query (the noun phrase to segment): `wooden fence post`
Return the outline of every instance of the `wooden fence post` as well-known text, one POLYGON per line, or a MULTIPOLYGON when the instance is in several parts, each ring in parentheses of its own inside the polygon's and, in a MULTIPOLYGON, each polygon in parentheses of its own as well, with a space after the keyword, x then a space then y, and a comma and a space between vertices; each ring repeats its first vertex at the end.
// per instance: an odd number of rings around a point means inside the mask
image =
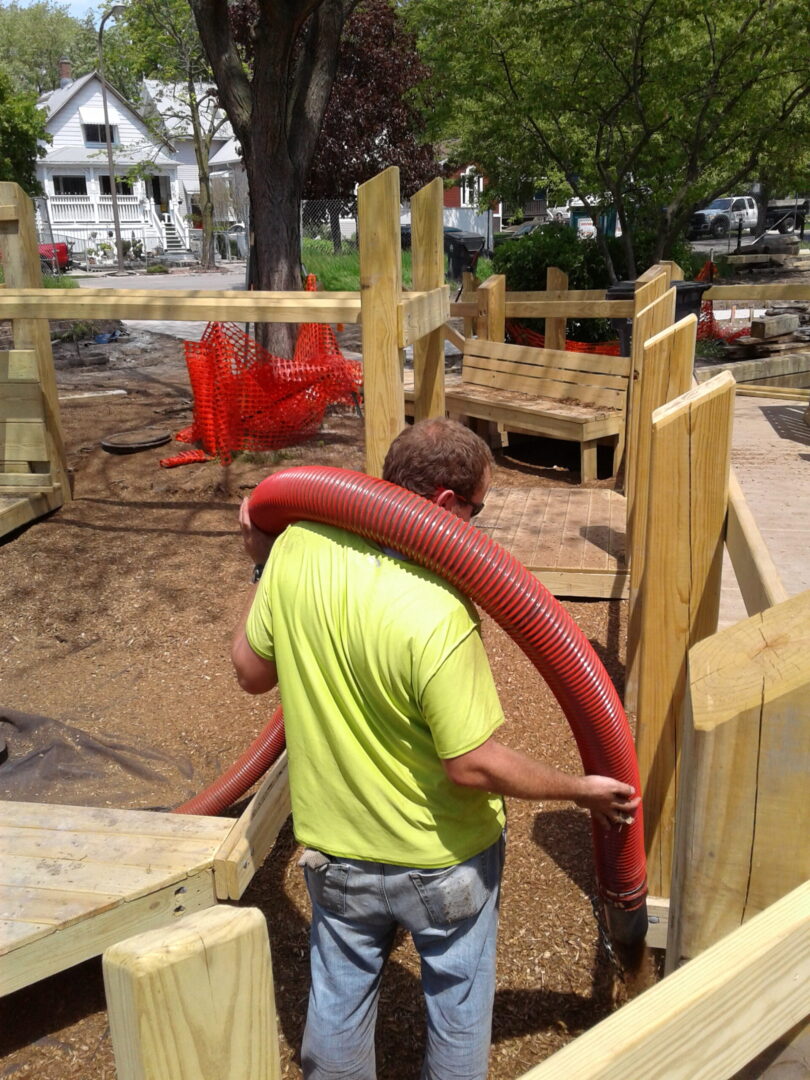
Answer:
POLYGON ((477 289, 478 311, 478 336, 490 341, 503 342, 505 338, 505 275, 492 275, 477 289))
POLYGON ((726 372, 662 406, 653 414, 645 563, 640 599, 640 638, 644 644, 639 663, 637 748, 643 796, 648 883, 652 896, 669 897, 674 844, 675 800, 680 742, 679 727, 686 687, 687 652, 690 646, 717 630, 734 401, 734 377, 726 372))
POLYGON ((391 442, 404 426, 403 354, 399 347, 398 307, 401 296, 401 253, 399 169, 391 166, 358 188, 358 225, 359 235, 366 450, 366 472, 374 476, 381 476, 384 459, 391 442))
POLYGON ((677 810, 676 853, 667 962, 669 967, 696 955, 810 876, 810 799, 807 792, 810 769, 810 589, 701 641, 689 651, 689 686, 677 810))
MULTIPOLYGON (((412 229, 412 277, 414 290, 427 291, 444 285, 443 214, 443 181, 438 177, 414 195, 411 201, 412 229)), ((414 343, 414 420, 432 417, 443 417, 445 413, 444 380, 444 333, 442 328, 438 328, 414 343)))
POLYGON ((802 885, 678 971, 664 979, 524 1075, 519 1080, 626 1080, 631 1077, 655 1079, 675 1077, 693 1080, 728 1080, 806 1015, 810 962, 810 882, 802 885))
MULTIPOLYGON (((462 271, 462 288, 460 296, 461 302, 468 303, 478 302, 476 294, 481 283, 479 278, 472 271, 462 271)), ((463 322, 463 333, 465 338, 477 335, 477 331, 476 320, 471 317, 465 316, 463 322)))
MULTIPOLYGON (((50 500, 47 509, 69 502, 71 498, 67 459, 62 433, 56 380, 48 320, 40 318, 13 318, 12 323, 13 349, 35 351, 39 385, 41 389, 46 444, 52 482, 62 488, 58 498, 50 500)), ((42 287, 41 268, 32 202, 16 183, 2 182, 0 188, 0 255, 7 288, 38 289, 42 287)), ((0 463, 5 455, 0 445, 0 463)))
POLYGON ((257 908, 238 908, 221 905, 186 917, 170 927, 141 934, 108 948, 103 956, 103 972, 118 1080, 278 1080, 281 1074, 273 985, 267 929, 263 915, 257 908))
MULTIPOLYGON (((639 398, 643 376, 644 347, 647 341, 673 324, 676 298, 675 290, 666 288, 666 275, 660 274, 655 278, 637 286, 634 298, 635 310, 632 327, 631 350, 631 369, 628 397, 626 425, 626 451, 624 481, 628 521, 628 545, 630 541, 633 500, 638 482, 637 456, 640 424, 640 405, 639 398)), ((649 422, 649 413, 645 420, 649 422)))
MULTIPOLYGON (((545 320, 544 343, 545 349, 564 350, 566 338, 566 319, 562 317, 550 317, 545 320)), ((557 267, 547 267, 546 290, 550 292, 564 292, 568 290, 568 275, 557 267)))
POLYGON ((641 378, 635 386, 631 418, 629 479, 633 477, 627 505, 626 551, 630 572, 629 586, 625 707, 632 712, 637 711, 638 667, 642 643, 641 638, 639 597, 646 553, 647 503, 650 484, 650 448, 653 412, 670 400, 687 391, 691 386, 697 323, 696 317, 691 316, 647 339, 643 338, 655 321, 669 319, 674 312, 674 289, 638 315, 641 378))

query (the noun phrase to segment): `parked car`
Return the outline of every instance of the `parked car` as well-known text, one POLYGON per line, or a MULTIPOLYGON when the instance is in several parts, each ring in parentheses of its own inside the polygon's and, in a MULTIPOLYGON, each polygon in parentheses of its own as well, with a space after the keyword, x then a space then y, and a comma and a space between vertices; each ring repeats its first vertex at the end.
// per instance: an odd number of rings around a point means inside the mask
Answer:
POLYGON ((696 211, 691 220, 687 233, 688 239, 695 239, 707 234, 717 238, 725 237, 730 231, 736 232, 741 225, 743 230, 753 231, 756 227, 758 218, 757 204, 752 196, 733 196, 717 198, 704 209, 696 211))
POLYGON ((65 272, 72 264, 70 252, 67 243, 62 242, 50 244, 43 243, 38 245, 41 268, 42 273, 48 275, 65 272))
MULTIPOLYGON (((456 227, 444 226, 444 250, 448 254, 454 241, 460 243, 469 251, 480 251, 485 247, 486 239, 482 234, 467 232, 456 227)), ((411 246, 411 223, 401 223, 401 247, 405 250, 409 250, 411 246)))

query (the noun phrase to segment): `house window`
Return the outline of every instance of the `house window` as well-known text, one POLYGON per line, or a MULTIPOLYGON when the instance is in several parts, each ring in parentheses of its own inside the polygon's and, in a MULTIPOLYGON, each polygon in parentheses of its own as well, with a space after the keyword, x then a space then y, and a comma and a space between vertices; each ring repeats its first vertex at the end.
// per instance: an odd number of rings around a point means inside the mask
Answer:
MULTIPOLYGON (((131 182, 124 178, 116 177, 116 194, 121 195, 132 195, 133 191, 131 182)), ((100 193, 109 197, 111 190, 110 179, 108 175, 102 175, 99 177, 100 193)))
POLYGON ((54 195, 62 195, 87 196, 87 186, 85 176, 75 175, 54 175, 53 179, 54 195))
MULTIPOLYGON (((105 126, 103 124, 85 123, 83 127, 85 144, 102 146, 106 144, 105 126)), ((116 125, 110 125, 109 128, 111 145, 118 145, 118 130, 116 125)))

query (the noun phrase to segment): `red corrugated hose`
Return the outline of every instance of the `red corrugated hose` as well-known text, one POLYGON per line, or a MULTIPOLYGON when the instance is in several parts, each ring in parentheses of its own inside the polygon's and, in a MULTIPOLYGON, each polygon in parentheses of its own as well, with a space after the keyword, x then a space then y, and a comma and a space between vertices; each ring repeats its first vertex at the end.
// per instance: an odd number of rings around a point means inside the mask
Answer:
MULTIPOLYGON (((612 776, 640 790, 640 780, 632 735, 617 692, 593 648, 565 610, 532 573, 485 533, 427 500, 396 485, 360 473, 329 467, 308 466, 281 470, 259 483, 250 500, 250 517, 261 530, 277 536, 289 523, 304 519, 335 525, 397 550, 404 557, 437 573, 474 601, 502 627, 523 650, 552 690, 571 726, 586 773, 612 776)), ((599 886, 614 939, 631 944, 646 934, 646 868, 641 807, 632 826, 608 830, 593 825, 594 855, 599 886)), ((213 813, 231 803, 235 772, 253 777, 236 795, 242 794, 261 774, 251 763, 251 751, 262 753, 271 740, 267 733, 277 717, 226 775, 180 810, 193 813, 213 813), (216 809, 185 810, 204 797, 216 809), (217 794, 228 776, 226 801, 217 794)))

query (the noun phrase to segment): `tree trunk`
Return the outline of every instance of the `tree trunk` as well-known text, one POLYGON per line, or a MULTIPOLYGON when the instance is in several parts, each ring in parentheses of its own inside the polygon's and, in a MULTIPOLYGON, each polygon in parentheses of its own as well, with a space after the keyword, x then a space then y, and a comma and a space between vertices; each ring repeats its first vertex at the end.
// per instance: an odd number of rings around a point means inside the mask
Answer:
POLYGON ((202 222, 202 230, 201 267, 206 270, 215 268, 214 226, 214 209, 209 175, 206 170, 205 174, 200 173, 200 185, 199 200, 202 222))
MULTIPOLYGON (((246 160, 251 206, 256 281, 262 290, 301 290, 299 205, 302 185, 285 154, 270 155, 265 161, 246 160)), ((297 324, 271 323, 256 325, 257 340, 275 356, 292 358, 298 328, 297 324)))

